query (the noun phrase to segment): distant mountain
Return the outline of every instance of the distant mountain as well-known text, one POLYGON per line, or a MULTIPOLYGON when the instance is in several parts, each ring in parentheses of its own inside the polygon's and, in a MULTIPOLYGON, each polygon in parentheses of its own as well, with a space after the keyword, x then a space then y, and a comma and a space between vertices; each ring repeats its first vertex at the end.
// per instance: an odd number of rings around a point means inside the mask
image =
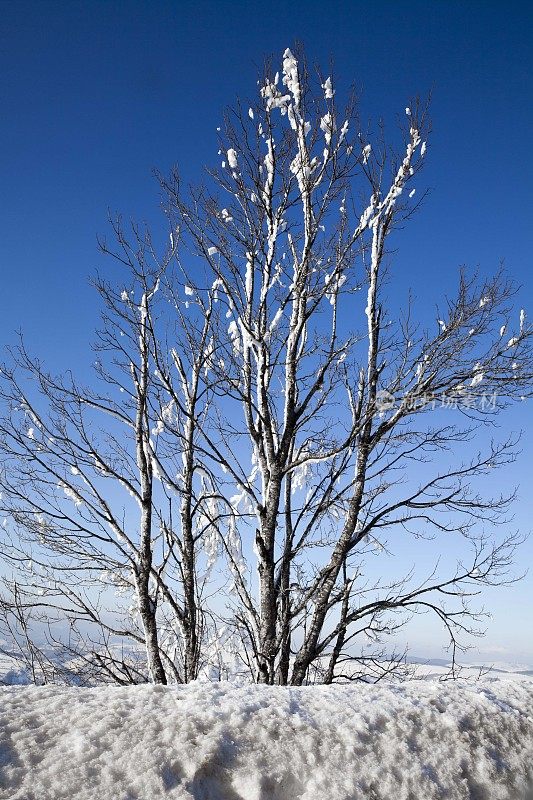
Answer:
POLYGON ((429 666, 436 666, 447 667, 451 665, 450 659, 434 658, 424 658, 416 656, 408 656, 406 660, 408 663, 428 665, 429 666))
MULTIPOLYGON (((533 665, 529 664, 525 664, 502 662, 487 660, 471 663, 463 661, 457 663, 457 665, 466 668, 478 670, 489 670, 494 673, 507 674, 515 674, 527 676, 533 676, 533 665)), ((451 660, 442 658, 425 658, 418 656, 407 656, 407 663, 445 668, 451 666, 451 660)))

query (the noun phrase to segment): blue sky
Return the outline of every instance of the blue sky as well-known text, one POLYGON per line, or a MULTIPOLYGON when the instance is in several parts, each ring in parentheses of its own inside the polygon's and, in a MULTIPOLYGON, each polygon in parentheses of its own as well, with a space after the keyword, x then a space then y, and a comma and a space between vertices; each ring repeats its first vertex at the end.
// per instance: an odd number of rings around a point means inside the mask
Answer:
MULTIPOLYGON (((382 115, 391 131, 413 96, 431 93, 433 130, 421 186, 432 189, 426 204, 399 240, 398 268, 405 272, 405 286, 413 285, 420 307, 428 307, 453 286, 461 263, 491 274, 503 258, 509 271, 523 286, 520 305, 533 308, 531 238, 533 170, 530 149, 533 116, 532 5, 525 2, 313 2, 131 2, 3 2, 0 35, 1 106, 0 143, 0 266, 2 277, 1 345, 13 341, 15 329, 24 329, 29 346, 58 368, 87 364, 98 306, 88 278, 102 262, 96 248, 96 234, 105 231, 108 208, 149 222, 157 217, 158 190, 150 172, 155 167, 164 171, 177 162, 186 182, 200 180, 202 166, 218 162, 216 132, 224 108, 238 97, 254 97, 257 73, 266 54, 281 55, 285 47, 301 41, 311 64, 320 63, 326 73, 332 58, 337 85, 354 85, 360 90, 362 115, 376 122, 382 115)), ((533 659, 533 642, 523 633, 531 623, 532 576, 520 585, 486 597, 495 614, 484 648, 488 657, 533 659)), ((527 529, 532 508, 526 493, 530 484, 533 448, 530 435, 519 463, 501 480, 523 484, 516 522, 527 529)), ((427 643, 428 655, 439 655, 435 634, 420 622, 409 637, 418 652, 427 643)), ((528 428, 525 405, 508 416, 509 428, 528 428)), ((522 548, 521 566, 533 562, 533 542, 522 548)))

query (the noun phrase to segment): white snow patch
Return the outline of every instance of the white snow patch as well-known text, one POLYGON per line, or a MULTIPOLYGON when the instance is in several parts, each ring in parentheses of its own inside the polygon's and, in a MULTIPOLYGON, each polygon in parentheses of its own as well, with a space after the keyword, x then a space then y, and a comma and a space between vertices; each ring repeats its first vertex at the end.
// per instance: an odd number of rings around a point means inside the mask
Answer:
POLYGON ((324 93, 325 99, 332 99, 335 93, 335 91, 332 87, 331 77, 328 77, 325 82, 322 86, 324 93))
POLYGON ((234 148, 230 148, 227 152, 227 157, 228 163, 230 168, 235 170, 238 167, 237 154, 234 148))
POLYGON ((83 688, 45 687, 9 687, 1 689, 0 730, 2 753, 2 797, 20 800, 32 798, 92 800, 96 797, 145 800, 163 797, 173 800, 311 800, 330 798, 337 800, 406 800, 410 798, 429 800, 526 800, 531 785, 533 734, 533 683, 496 678, 475 683, 420 680, 404 683, 297 688, 238 686, 228 683, 197 683, 181 687, 144 686, 83 688))

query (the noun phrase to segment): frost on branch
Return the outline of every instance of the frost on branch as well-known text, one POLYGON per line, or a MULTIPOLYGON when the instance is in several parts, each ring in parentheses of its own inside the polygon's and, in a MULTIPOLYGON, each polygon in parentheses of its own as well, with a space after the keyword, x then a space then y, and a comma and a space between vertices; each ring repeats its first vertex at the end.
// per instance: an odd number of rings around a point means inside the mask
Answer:
POLYGON ((332 87, 331 77, 328 77, 322 87, 324 90, 324 96, 326 100, 334 98, 335 91, 332 87))
POLYGON ((287 48, 284 53, 283 58, 283 77, 282 81, 292 95, 294 100, 295 107, 299 111, 301 100, 301 90, 298 72, 298 64, 291 51, 287 48))
POLYGON ((227 151, 227 155, 228 163, 231 169, 235 170, 238 168, 237 155, 236 151, 232 148, 231 148, 227 151))

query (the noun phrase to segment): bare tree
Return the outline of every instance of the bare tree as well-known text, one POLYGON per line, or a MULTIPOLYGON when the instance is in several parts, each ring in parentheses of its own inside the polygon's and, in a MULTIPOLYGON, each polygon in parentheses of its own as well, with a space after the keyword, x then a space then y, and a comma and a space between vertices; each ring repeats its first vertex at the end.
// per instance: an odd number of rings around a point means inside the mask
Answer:
POLYGON ((436 316, 433 332, 416 324, 414 300, 395 321, 386 312, 386 278, 393 276, 390 240, 417 208, 411 186, 424 161, 428 125, 425 105, 418 102, 405 110, 404 143, 397 158, 382 137, 373 144, 363 133, 352 102, 340 113, 331 79, 322 79, 320 94, 312 92, 310 75, 287 49, 281 78, 267 67, 256 106, 229 112, 220 140, 221 168, 210 174, 219 190, 182 192, 177 173, 162 182, 169 198, 169 213, 181 231, 182 248, 208 265, 211 276, 200 289, 227 310, 214 319, 217 358, 212 360, 218 386, 225 386, 224 405, 202 430, 206 451, 224 497, 230 497, 230 511, 249 558, 252 538, 258 575, 230 556, 238 599, 233 615, 258 682, 302 684, 313 671, 328 683, 371 662, 381 674, 389 672, 383 649, 362 657, 360 642, 378 643, 411 613, 431 609, 446 627, 454 650, 460 633, 475 632, 479 618, 466 602, 485 585, 505 582, 518 534, 491 537, 498 525, 508 532, 505 516, 513 497, 484 497, 478 478, 513 460, 517 441, 493 442, 476 455, 478 428, 488 428, 505 405, 527 395, 531 386, 531 330, 522 311, 515 325, 512 321, 513 286, 501 276, 481 282, 461 274, 457 293, 436 316), (471 562, 436 570, 417 584, 413 574, 384 584, 365 581, 363 564, 387 547, 387 537, 439 535, 447 552, 458 535, 471 545, 471 562))
POLYGON ((513 581, 510 563, 520 536, 509 526, 513 493, 494 497, 486 490, 487 476, 515 459, 517 438, 490 439, 504 407, 531 395, 532 329, 514 309, 515 289, 501 272, 488 281, 460 274, 456 292, 430 322, 417 306, 416 293, 398 311, 388 297, 397 280, 393 243, 418 206, 413 184, 424 163, 428 131, 427 106, 417 101, 403 113, 402 140, 396 149, 363 131, 353 98, 341 113, 332 79, 319 76, 319 91, 304 65, 286 50, 280 78, 267 64, 257 104, 229 112, 220 136, 221 168, 210 172, 210 186, 183 191, 177 172, 162 178, 171 243, 160 260, 148 235, 135 230, 130 244, 117 221, 115 257, 127 268, 132 284, 117 290, 105 281, 97 284, 107 311, 98 342, 97 372, 105 391, 81 388, 72 377, 54 378, 20 346, 14 367, 3 368, 2 507, 11 519, 7 555, 19 571, 11 613, 40 615, 49 630, 51 613, 71 621, 62 664, 72 655, 93 675, 121 682, 191 680, 208 661, 225 675, 227 653, 258 682, 279 684, 356 679, 377 680, 402 668, 404 653, 391 645, 413 613, 431 612, 447 632, 452 654, 480 629, 484 611, 472 603, 485 586, 513 581), (436 565, 405 572, 394 557, 412 539, 421 558, 429 541, 444 556, 436 565), (98 571, 135 600, 130 610, 93 585, 98 571), (133 497, 133 508, 117 498, 120 489, 133 497))
MULTIPOLYGON (((0 424, 3 458, 0 478, 3 512, 9 514, 14 528, 6 530, 5 556, 17 569, 17 583, 11 582, 11 604, 3 605, 21 620, 24 611, 39 614, 50 644, 98 678, 124 682, 186 682, 198 676, 207 621, 201 606, 209 566, 201 554, 206 498, 197 492, 199 464, 195 449, 195 425, 206 403, 206 387, 202 382, 205 358, 202 346, 195 355, 178 324, 157 329, 165 307, 171 302, 172 291, 166 287, 166 277, 175 249, 171 246, 159 261, 149 235, 134 228, 132 242, 127 239, 118 219, 113 224, 117 248, 111 251, 104 240, 101 248, 124 266, 126 283, 117 289, 102 279, 96 284, 105 309, 95 349, 98 383, 86 389, 69 374, 59 378, 48 373, 39 361, 29 356, 22 342, 10 365, 3 368, 1 395, 6 413, 0 424), (180 387, 177 392, 167 377, 171 362, 179 369, 180 387), (68 625, 67 637, 52 632, 59 626, 68 625), (139 648, 146 649, 146 667, 139 660, 139 648)), ((208 333, 209 314, 203 321, 203 337, 208 333)))

